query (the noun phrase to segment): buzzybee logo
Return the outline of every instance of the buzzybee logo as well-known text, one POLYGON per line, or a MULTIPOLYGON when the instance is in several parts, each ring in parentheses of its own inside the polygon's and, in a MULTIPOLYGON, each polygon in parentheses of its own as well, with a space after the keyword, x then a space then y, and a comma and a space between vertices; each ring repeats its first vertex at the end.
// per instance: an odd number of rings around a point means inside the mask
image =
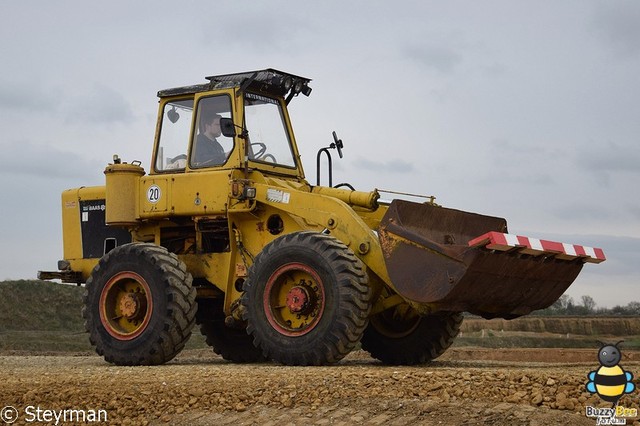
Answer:
POLYGON ((619 364, 622 358, 622 353, 618 346, 622 341, 613 345, 603 343, 598 354, 598 359, 601 365, 598 369, 590 372, 587 376, 589 381, 586 385, 586 390, 591 393, 596 394, 605 401, 612 403, 612 408, 616 406, 620 398, 625 394, 629 394, 635 390, 635 385, 632 381, 633 377, 632 373, 624 370, 619 364))
POLYGON ((632 393, 635 389, 635 385, 632 381, 634 377, 632 373, 623 369, 619 364, 622 359, 622 355, 619 345, 623 342, 621 341, 615 344, 608 344, 600 342, 601 346, 598 353, 598 359, 601 366, 596 370, 589 372, 587 376, 589 380, 586 385, 586 390, 592 394, 596 394, 603 400, 612 404, 610 408, 600 408, 589 406, 586 407, 586 416, 597 420, 596 425, 626 425, 627 418, 633 418, 637 417, 637 409, 626 408, 618 405, 620 399, 623 395, 632 393))

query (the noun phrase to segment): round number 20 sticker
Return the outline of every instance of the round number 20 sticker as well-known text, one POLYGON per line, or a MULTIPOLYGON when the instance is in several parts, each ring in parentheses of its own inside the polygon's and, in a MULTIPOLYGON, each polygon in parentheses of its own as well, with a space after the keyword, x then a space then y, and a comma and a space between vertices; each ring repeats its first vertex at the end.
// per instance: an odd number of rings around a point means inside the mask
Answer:
POLYGON ((160 188, 156 185, 152 185, 148 188, 147 193, 147 198, 150 203, 157 203, 161 197, 161 192, 160 188))

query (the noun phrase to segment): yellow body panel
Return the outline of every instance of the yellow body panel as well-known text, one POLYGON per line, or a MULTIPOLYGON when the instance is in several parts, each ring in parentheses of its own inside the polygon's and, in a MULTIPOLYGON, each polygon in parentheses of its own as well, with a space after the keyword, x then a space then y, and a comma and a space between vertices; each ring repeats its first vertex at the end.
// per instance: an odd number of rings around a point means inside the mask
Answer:
POLYGON ((283 190, 262 184, 256 184, 257 192, 256 199, 265 204, 294 215, 302 217, 309 221, 327 229, 337 238, 353 250, 355 254, 361 258, 367 267, 386 283, 392 287, 391 281, 388 276, 381 249, 377 236, 358 214, 348 205, 339 199, 319 194, 286 189, 283 190))
POLYGON ((63 251, 64 259, 71 259, 82 258, 81 236, 80 219, 79 189, 72 189, 62 192, 62 212, 63 240, 63 251))
POLYGON ((101 200, 105 199, 105 186, 98 186, 96 187, 84 187, 66 190, 62 194, 63 246, 64 259, 70 262, 72 270, 81 272, 83 279, 86 280, 99 259, 94 258, 88 259, 83 259, 82 233, 81 226, 82 220, 80 208, 81 201, 101 200))
MULTIPOLYGON (((304 230, 313 230, 320 232, 326 229, 352 249, 381 281, 373 280, 371 282, 391 284, 387 275, 379 244, 372 227, 378 224, 385 210, 384 206, 374 210, 364 210, 359 213, 340 199, 311 192, 309 184, 277 178, 266 178, 255 171, 251 177, 271 184, 253 184, 258 190, 257 201, 239 201, 231 192, 233 175, 241 175, 240 171, 219 170, 206 172, 165 175, 149 175, 138 178, 139 183, 136 190, 137 224, 128 226, 133 232, 133 240, 159 243, 162 229, 171 227, 170 223, 163 221, 172 217, 228 217, 229 225, 237 229, 237 235, 231 232, 229 250, 221 253, 183 254, 179 256, 187 265, 194 278, 203 278, 227 294, 228 305, 241 294, 235 290, 236 280, 244 278, 252 257, 256 256, 267 244, 284 234, 304 230), (281 230, 276 232, 268 226, 269 219, 276 216, 282 221, 281 230), (147 194, 152 187, 158 188, 158 199, 151 202, 147 194), (244 258, 237 248, 237 239, 242 242, 245 253, 244 258), (160 220, 161 227, 157 222, 148 222, 153 219, 160 220), (285 203, 279 196, 288 197, 285 203)), ((82 252, 79 205, 81 200, 99 200, 118 192, 108 192, 104 186, 65 191, 63 195, 64 258, 72 263, 72 270, 81 272, 85 281, 100 258, 83 259, 82 252)), ((372 198, 372 194, 359 196, 364 200, 372 198)), ((107 213, 114 203, 108 202, 107 213)))
POLYGON ((179 257, 187 266, 187 268, 194 277, 206 279, 223 292, 227 291, 227 284, 233 274, 233 265, 231 252, 225 252, 221 253, 194 254, 180 255, 179 257))
POLYGON ((155 217, 166 217, 170 209, 171 201, 171 193, 169 181, 169 176, 155 176, 146 176, 140 179, 137 192, 138 206, 137 217, 140 219, 155 217))

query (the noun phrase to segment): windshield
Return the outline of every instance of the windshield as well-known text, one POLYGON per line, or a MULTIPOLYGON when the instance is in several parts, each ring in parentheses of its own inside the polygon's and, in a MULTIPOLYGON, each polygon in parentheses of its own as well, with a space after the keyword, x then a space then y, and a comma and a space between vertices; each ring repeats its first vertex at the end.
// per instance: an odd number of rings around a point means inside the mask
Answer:
POLYGON ((250 93, 245 93, 245 115, 246 127, 249 133, 249 159, 254 161, 274 164, 291 167, 296 165, 283 114, 280 104, 274 99, 250 93))

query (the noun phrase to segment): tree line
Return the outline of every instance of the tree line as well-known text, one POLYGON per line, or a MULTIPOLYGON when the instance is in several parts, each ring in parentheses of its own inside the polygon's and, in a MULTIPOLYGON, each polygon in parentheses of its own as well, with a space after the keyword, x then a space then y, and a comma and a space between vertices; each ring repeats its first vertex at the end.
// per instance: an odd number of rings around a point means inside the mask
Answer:
POLYGON ((589 316, 615 316, 640 315, 640 302, 633 301, 625 305, 617 305, 611 308, 598 308, 593 298, 588 295, 581 296, 580 301, 576 303, 571 296, 564 294, 554 303, 549 307, 545 309, 534 311, 531 315, 549 316, 554 315, 589 316))

